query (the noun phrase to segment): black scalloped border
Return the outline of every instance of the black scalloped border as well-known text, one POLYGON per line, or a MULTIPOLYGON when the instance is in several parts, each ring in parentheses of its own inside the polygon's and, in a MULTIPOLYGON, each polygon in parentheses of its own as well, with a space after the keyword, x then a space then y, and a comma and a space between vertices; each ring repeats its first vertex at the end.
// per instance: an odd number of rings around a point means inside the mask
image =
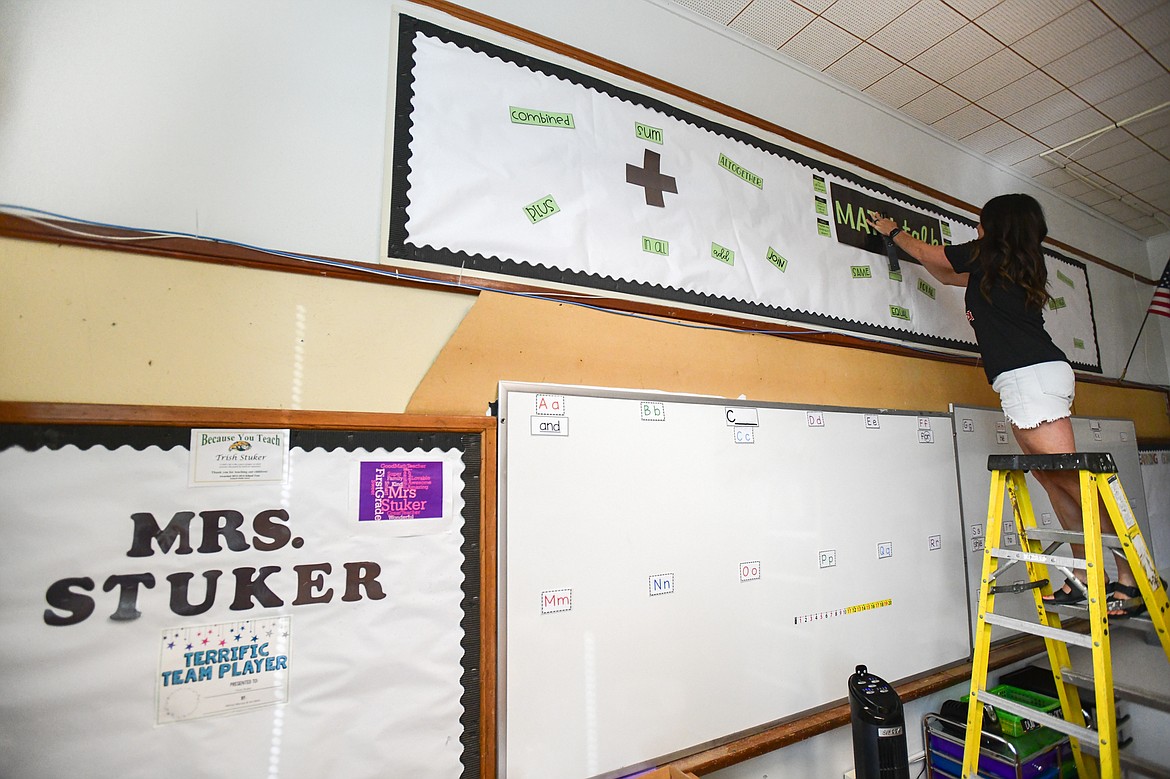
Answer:
MULTIPOLYGON (((448 432, 376 431, 347 431, 290 429, 290 448, 337 450, 411 449, 459 451, 464 468, 462 497, 464 502, 461 552, 463 556, 462 617, 461 706, 463 779, 473 779, 480 775, 480 655, 482 632, 480 614, 481 592, 481 545, 480 541, 482 492, 481 477, 482 443, 479 435, 448 432)), ((113 449, 128 446, 140 451, 152 447, 164 449, 189 448, 192 427, 10 424, 0 424, 0 451, 19 447, 31 452, 40 449, 58 450, 71 445, 83 450, 98 447, 113 449)))
MULTIPOLYGON (((742 143, 924 210, 942 214, 952 221, 975 228, 976 222, 933 203, 860 178, 841 168, 681 110, 662 101, 623 89, 598 79, 404 14, 399 20, 396 94, 390 189, 388 257, 627 294, 860 333, 978 354, 977 346, 954 339, 912 333, 883 326, 803 311, 734 299, 641 282, 607 278, 593 274, 521 263, 510 259, 410 244, 407 226, 414 90, 413 68, 417 33, 465 48, 641 106, 663 113, 690 125, 742 143)), ((1073 367, 1101 374, 1099 345, 1086 265, 1076 260, 1046 249, 1045 253, 1084 270, 1096 353, 1094 364, 1072 361, 1073 367)))

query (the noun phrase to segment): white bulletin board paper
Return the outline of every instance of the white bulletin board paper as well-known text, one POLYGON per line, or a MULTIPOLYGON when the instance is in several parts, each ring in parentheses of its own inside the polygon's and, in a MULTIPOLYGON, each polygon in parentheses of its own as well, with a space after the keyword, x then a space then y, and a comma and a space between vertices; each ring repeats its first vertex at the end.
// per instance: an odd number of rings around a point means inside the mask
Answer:
POLYGON ((615 777, 843 698, 848 677, 861 662, 888 680, 906 678, 968 657, 962 546, 951 423, 947 415, 815 407, 807 408, 647 392, 504 383, 500 391, 500 764, 502 777, 615 777), (537 414, 538 397, 564 395, 564 415, 537 414), (532 426, 532 419, 563 424, 567 436, 532 426))
MULTIPOLYGON (((865 211, 886 212, 907 231, 932 244, 961 243, 976 239, 976 217, 780 143, 783 139, 760 130, 753 134, 710 120, 707 111, 668 95, 635 92, 606 82, 610 75, 556 64, 404 15, 400 17, 394 115, 394 165, 385 189, 390 194, 386 259, 457 268, 461 277, 515 277, 560 289, 569 286, 843 330, 946 350, 977 351, 960 288, 940 285, 919 263, 903 253, 898 273, 891 272, 882 241, 865 223, 865 211)), ((1091 294, 1084 263, 1046 251, 1053 300, 1044 317, 1053 339, 1079 368, 1100 372, 1091 294)))

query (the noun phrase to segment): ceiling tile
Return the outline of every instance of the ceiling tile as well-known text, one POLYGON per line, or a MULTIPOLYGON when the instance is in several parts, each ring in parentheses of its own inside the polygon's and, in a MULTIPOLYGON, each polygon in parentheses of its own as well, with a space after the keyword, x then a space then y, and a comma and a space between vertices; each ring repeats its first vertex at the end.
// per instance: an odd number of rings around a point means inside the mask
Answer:
POLYGON ((1028 108, 1005 117, 1009 122, 1026 133, 1030 133, 1057 122, 1085 109, 1086 105, 1083 100, 1067 90, 1062 90, 1028 108))
POLYGON ((1103 202, 1096 206, 1097 210, 1119 221, 1136 218, 1146 215, 1137 210, 1133 207, 1119 200, 1111 199, 1103 202))
POLYGON ((990 94, 978 101, 980 106, 999 117, 1006 117, 1062 91, 1060 85, 1041 71, 1035 70, 1020 79, 990 94))
POLYGON ((1069 54, 1058 59, 1043 68, 1048 74, 1066 86, 1070 86, 1105 70, 1141 52, 1140 47, 1121 30, 1113 30, 1069 54))
POLYGON ((713 19, 721 24, 725 25, 751 1, 749 0, 674 0, 675 3, 706 17, 713 19))
POLYGON ((1164 182, 1170 182, 1170 161, 1156 152, 1148 151, 1130 160, 1099 171, 1102 176, 1135 193, 1164 182))
POLYGON ((1073 177, 1062 168, 1058 167, 1052 169, 1040 174, 1035 175, 1035 179, 1043 185, 1051 189, 1056 189, 1063 185, 1075 180, 1073 177))
POLYGON ((1117 131, 1113 132, 1119 137, 1123 137, 1125 140, 1110 147, 1099 150, 1089 149, 1084 153, 1074 155, 1074 159, 1081 164, 1093 170, 1098 171, 1113 167, 1150 153, 1147 146, 1130 136, 1126 136, 1117 131))
POLYGON ((1127 227, 1146 237, 1150 237, 1166 230, 1166 226, 1162 226, 1156 219, 1151 216, 1141 216, 1141 217, 1125 223, 1127 227))
POLYGON ((818 17, 781 47, 780 51, 805 63, 818 70, 822 71, 861 43, 859 39, 837 26, 818 17))
POLYGON ((1000 163, 1011 166, 1031 158, 1036 158, 1039 153, 1046 150, 1046 146, 1030 137, 1025 136, 987 152, 988 156, 1000 163))
POLYGON ((1096 4, 1116 23, 1124 25, 1164 3, 1164 0, 1095 0, 1096 4))
POLYGON ((1036 155, 1020 161, 1012 165, 1014 169, 1034 178, 1044 173, 1059 170, 1053 163, 1042 157, 1036 155))
POLYGON ((986 154, 1023 137, 1022 133, 1014 128, 1002 122, 997 122, 962 139, 964 144, 978 151, 986 154))
POLYGON ((896 60, 867 43, 863 43, 840 59, 823 72, 858 89, 863 91, 878 80, 897 69, 899 64, 896 60))
POLYGON ((963 108, 948 115, 933 124, 933 128, 955 139, 961 139, 996 122, 996 117, 974 104, 968 104, 963 108))
POLYGON ((1153 148, 1170 151, 1170 125, 1138 133, 1135 129, 1137 122, 1125 126, 1125 129, 1141 139, 1153 148))
POLYGON ((1166 102, 1170 96, 1170 74, 1165 74, 1123 94, 1098 104, 1098 109, 1115 122, 1121 122, 1166 102))
POLYGON ((1082 0, 1003 0, 975 20, 977 24, 1003 43, 1009 45, 1049 23, 1071 10, 1082 0))
POLYGON ((914 5, 917 0, 883 0, 875 3, 871 0, 838 0, 823 13, 823 17, 863 39, 868 38, 914 5))
POLYGON ((907 62, 949 36, 964 25, 966 21, 962 16, 948 7, 940 0, 920 0, 909 10, 875 33, 869 42, 903 62, 907 62))
POLYGON ((1038 67, 1042 67, 1090 42, 1114 29, 1108 18, 1095 6, 1090 3, 1084 3, 1021 39, 1012 48, 1038 67))
POLYGON ((1150 55, 1164 67, 1170 70, 1170 41, 1151 48, 1149 50, 1150 55))
POLYGON ((1076 198, 1095 188, 1080 179, 1075 177, 1067 183, 1056 187, 1057 191, 1069 197, 1076 198))
POLYGON ((1115 199, 1114 195, 1110 193, 1094 187, 1091 187, 1081 195, 1076 196, 1076 199, 1088 205, 1095 207, 1107 202, 1115 199))
POLYGON ((1109 121, 1097 111, 1091 108, 1086 109, 1032 133, 1034 137, 1053 147, 1061 145, 1110 125, 1109 121))
POLYGON ((799 4, 817 14, 821 14, 831 6, 832 6, 835 0, 799 0, 799 4))
POLYGON ((903 65, 865 90, 867 94, 893 107, 898 108, 926 93, 935 86, 934 82, 907 66, 903 65))
POLYGON ((997 4, 1000 0, 952 0, 949 4, 968 19, 974 19, 986 12, 997 4))
POLYGON ((902 110, 913 117, 926 124, 932 124, 970 103, 944 86, 938 86, 916 99, 905 105, 902 110))
POLYGON ((988 34, 973 24, 967 24, 945 39, 940 44, 928 49, 909 63, 925 75, 941 83, 953 77, 1004 48, 988 34))
POLYGON ((1018 55, 1008 49, 1002 49, 986 59, 945 82, 948 87, 972 101, 976 101, 1020 78, 1035 69, 1018 55))
POLYGON ((1131 23, 1125 24, 1125 29, 1131 33, 1136 40, 1146 48, 1152 48, 1170 40, 1170 3, 1163 3, 1161 6, 1137 18, 1131 23))
POLYGON ((1170 179, 1166 179, 1154 185, 1140 189, 1135 190, 1135 195, 1148 202, 1156 204, 1161 203, 1162 207, 1170 206, 1170 179))
POLYGON ((745 10, 733 19, 729 26, 773 48, 779 48, 813 20, 815 14, 788 0, 754 0, 745 10))
POLYGON ((1142 135, 1165 128, 1170 127, 1170 107, 1166 107, 1154 112, 1148 114, 1140 119, 1136 119, 1126 125, 1127 130, 1137 135, 1142 135))
POLYGON ((1142 53, 1074 85, 1069 89, 1090 103, 1098 103, 1117 96, 1156 78, 1166 72, 1148 56, 1142 53))

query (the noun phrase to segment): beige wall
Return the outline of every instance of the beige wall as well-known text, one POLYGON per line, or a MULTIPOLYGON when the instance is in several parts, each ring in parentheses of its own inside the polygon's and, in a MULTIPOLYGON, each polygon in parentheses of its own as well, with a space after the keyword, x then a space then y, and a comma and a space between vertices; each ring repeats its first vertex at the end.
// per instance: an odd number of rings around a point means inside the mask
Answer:
MULTIPOLYGON (((980 368, 819 343, 818 336, 787 338, 704 329, 602 312, 565 303, 492 293, 472 296, 0 238, 0 396, 1 400, 401 412, 436 415, 484 414, 501 380, 647 389, 806 404, 946 411, 950 403, 995 407, 997 401, 980 368)), ((1142 440, 1170 441, 1170 421, 1164 392, 1079 383, 1075 414, 1133 419, 1142 440)))
POLYGON ((418 382, 475 300, 472 296, 7 239, 0 239, 0 400, 403 412, 418 382))

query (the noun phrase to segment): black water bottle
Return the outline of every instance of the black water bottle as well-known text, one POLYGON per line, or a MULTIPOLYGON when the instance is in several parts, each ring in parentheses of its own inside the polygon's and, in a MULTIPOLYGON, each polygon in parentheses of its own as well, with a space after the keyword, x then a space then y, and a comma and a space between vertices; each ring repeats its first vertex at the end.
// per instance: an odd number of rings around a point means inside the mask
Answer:
POLYGON ((882 679, 868 672, 866 666, 858 665, 848 684, 856 779, 909 779, 909 768, 903 708, 900 698, 894 689, 882 679))

